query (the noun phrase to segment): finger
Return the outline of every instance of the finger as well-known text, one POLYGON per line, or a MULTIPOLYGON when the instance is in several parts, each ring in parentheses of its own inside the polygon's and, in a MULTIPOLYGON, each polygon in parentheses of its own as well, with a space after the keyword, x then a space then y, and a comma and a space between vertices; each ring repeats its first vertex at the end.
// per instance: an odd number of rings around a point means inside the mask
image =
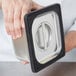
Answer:
POLYGON ((8 35, 11 35, 10 30, 10 29, 5 23, 5 28, 8 35))
POLYGON ((28 64, 30 62, 26 61, 24 61, 20 63, 24 64, 28 64))
POLYGON ((7 21, 8 15, 8 10, 6 8, 2 7, 3 14, 5 27, 6 29, 7 34, 10 35, 10 32, 7 21))
POLYGON ((7 28, 9 28, 10 32, 10 34, 14 40, 16 38, 15 34, 14 25, 14 8, 13 10, 12 5, 9 10, 10 10, 8 13, 7 24, 7 28), (11 10, 11 8, 12 8, 12 9, 11 10))
POLYGON ((22 10, 21 20, 22 28, 24 29, 25 28, 24 19, 24 15, 26 15, 29 11, 30 10, 25 7, 23 7, 22 10))
POLYGON ((33 1, 32 8, 33 9, 37 9, 38 10, 44 7, 40 5, 34 2, 33 1))
POLYGON ((15 9, 14 16, 14 26, 15 30, 16 38, 20 38, 22 34, 21 25, 21 8, 17 6, 15 9))

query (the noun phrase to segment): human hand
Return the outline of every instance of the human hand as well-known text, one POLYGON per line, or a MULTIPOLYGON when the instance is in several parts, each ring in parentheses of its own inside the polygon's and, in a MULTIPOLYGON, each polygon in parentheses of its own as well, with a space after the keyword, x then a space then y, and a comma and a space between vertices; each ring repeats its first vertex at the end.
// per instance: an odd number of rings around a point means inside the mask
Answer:
POLYGON ((10 34, 12 38, 15 39, 22 37, 23 31, 25 27, 24 22, 24 15, 30 12, 31 12, 32 9, 39 9, 42 7, 31 0, 2 0, 2 7, 4 18, 5 25, 6 31, 9 36, 10 34))
POLYGON ((65 37, 65 51, 68 52, 75 48, 76 48, 76 31, 71 31, 67 33, 65 37))

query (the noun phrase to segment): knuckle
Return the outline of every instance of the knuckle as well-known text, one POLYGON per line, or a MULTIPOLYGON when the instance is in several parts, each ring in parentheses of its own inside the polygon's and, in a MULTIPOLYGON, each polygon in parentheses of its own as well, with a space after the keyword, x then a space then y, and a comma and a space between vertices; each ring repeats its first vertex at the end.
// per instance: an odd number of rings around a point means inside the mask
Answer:
POLYGON ((22 10, 23 12, 28 11, 30 11, 28 10, 32 7, 29 7, 25 5, 26 6, 23 6, 22 10))
POLYGON ((20 26, 16 26, 18 27, 15 27, 15 30, 20 30, 20 26))
POLYGON ((15 11, 14 15, 14 19, 17 20, 20 18, 20 11, 18 12, 19 11, 15 11))

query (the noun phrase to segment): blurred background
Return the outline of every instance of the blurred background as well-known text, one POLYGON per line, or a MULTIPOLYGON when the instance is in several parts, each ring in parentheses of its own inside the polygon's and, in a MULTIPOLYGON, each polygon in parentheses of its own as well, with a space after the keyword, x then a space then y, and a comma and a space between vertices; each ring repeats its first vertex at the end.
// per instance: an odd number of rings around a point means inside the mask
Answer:
MULTIPOLYGON (((30 66, 30 64, 24 65, 18 62, 20 61, 17 59, 16 58, 14 52, 12 41, 11 37, 7 35, 7 32, 6 34, 4 24, 2 10, 0 10, 0 76, 27 76, 25 75, 30 76, 76 76, 76 72, 75 74, 76 68, 76 64, 72 62, 76 62, 76 49, 72 49, 74 50, 70 52, 65 55, 65 57, 64 57, 57 62, 51 65, 45 69, 40 72, 35 74, 33 73, 32 72, 30 66), (68 63, 69 62, 71 63, 68 63)), ((54 3, 61 3, 61 0, 33 0, 40 4, 44 6, 47 6, 54 3)))

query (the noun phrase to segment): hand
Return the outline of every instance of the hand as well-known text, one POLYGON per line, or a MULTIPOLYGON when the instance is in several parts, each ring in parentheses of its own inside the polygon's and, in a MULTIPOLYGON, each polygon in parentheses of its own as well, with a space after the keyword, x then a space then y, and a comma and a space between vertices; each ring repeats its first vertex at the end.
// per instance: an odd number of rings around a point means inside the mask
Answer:
POLYGON ((31 12, 32 9, 39 9, 42 7, 31 0, 2 0, 2 7, 4 18, 5 25, 6 31, 8 34, 8 35, 12 35, 10 36, 14 39, 20 38, 22 36, 23 32, 21 31, 23 31, 25 27, 24 22, 24 15, 30 12, 31 12))
MULTIPOLYGON (((22 37, 23 32, 21 32, 25 29, 24 20, 24 15, 30 12, 31 12, 32 9, 39 9, 43 7, 39 5, 31 0, 2 0, 1 4, 2 2, 2 7, 4 18, 5 25, 6 31, 8 34, 9 36, 10 34, 12 38, 15 39, 22 37)), ((25 64, 29 63, 26 61, 21 62, 24 64, 25 64)))

